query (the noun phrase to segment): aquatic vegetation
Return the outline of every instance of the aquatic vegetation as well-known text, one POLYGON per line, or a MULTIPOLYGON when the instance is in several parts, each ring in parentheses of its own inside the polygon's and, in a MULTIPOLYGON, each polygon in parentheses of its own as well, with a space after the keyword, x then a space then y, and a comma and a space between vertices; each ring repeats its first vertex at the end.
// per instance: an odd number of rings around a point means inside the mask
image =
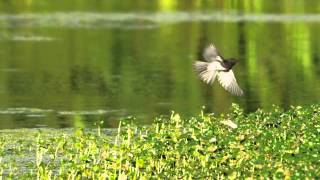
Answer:
POLYGON ((158 117, 151 126, 138 126, 134 124, 134 118, 129 118, 121 121, 118 129, 109 130, 103 129, 80 129, 58 130, 54 129, 28 130, 0 130, 0 172, 2 177, 51 179, 61 178, 66 179, 137 179, 164 178, 193 179, 228 178, 233 179, 241 177, 256 178, 266 177, 273 178, 283 178, 320 177, 319 167, 320 163, 320 105, 315 105, 304 107, 291 107, 287 112, 275 106, 269 113, 259 109, 253 113, 246 113, 237 105, 233 105, 231 112, 227 114, 216 115, 201 113, 196 117, 184 118, 175 112, 169 117, 158 117))

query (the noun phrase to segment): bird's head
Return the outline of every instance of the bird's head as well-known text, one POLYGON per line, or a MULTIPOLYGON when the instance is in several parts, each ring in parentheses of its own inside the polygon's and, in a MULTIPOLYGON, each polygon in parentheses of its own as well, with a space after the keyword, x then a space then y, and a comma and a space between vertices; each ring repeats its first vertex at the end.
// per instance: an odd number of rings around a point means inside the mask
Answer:
POLYGON ((234 64, 238 63, 238 60, 234 58, 229 58, 231 59, 226 59, 229 61, 234 64))
POLYGON ((236 59, 230 58, 231 59, 227 59, 223 61, 223 63, 226 69, 227 67, 228 71, 230 69, 238 62, 236 59))

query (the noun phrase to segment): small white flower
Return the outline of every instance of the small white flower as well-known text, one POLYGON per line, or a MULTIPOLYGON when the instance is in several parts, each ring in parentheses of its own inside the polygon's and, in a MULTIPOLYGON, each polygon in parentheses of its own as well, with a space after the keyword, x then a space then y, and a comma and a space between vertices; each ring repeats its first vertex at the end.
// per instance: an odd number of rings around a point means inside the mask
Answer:
POLYGON ((230 127, 233 129, 237 128, 238 127, 237 124, 236 124, 230 120, 223 120, 225 121, 221 121, 221 123, 230 127))
POLYGON ((218 140, 214 137, 210 139, 209 142, 212 143, 216 142, 218 140))

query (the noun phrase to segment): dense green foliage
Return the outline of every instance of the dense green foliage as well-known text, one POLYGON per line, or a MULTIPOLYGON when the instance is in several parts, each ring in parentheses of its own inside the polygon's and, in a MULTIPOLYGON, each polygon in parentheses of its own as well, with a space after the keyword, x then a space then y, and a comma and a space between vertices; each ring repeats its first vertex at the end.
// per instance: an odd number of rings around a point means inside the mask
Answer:
POLYGON ((101 129, 68 131, 48 129, 38 132, 27 130, 23 132, 8 130, 0 132, 1 161, 0 170, 2 176, 18 177, 23 178, 38 177, 42 179, 50 179, 55 177, 73 179, 87 178, 102 179, 123 179, 127 178, 132 179, 169 178, 206 178, 213 177, 218 178, 227 177, 231 178, 248 177, 256 178, 261 177, 281 178, 296 177, 320 177, 319 167, 320 163, 320 106, 316 105, 305 107, 293 107, 285 112, 275 106, 272 111, 268 112, 261 110, 246 115, 237 105, 233 105, 232 112, 228 114, 219 116, 201 113, 198 117, 182 118, 174 112, 171 117, 160 117, 151 126, 145 127, 136 126, 131 121, 132 119, 121 121, 118 130, 113 131, 114 136, 106 134, 107 130, 101 129))
POLYGON ((210 112, 226 112, 233 102, 240 104, 246 111, 253 111, 260 107, 266 110, 276 104, 286 109, 291 105, 306 105, 320 102, 320 75, 319 71, 320 61, 320 21, 319 14, 320 0, 279 0, 275 1, 265 0, 182 0, 178 1, 166 0, 140 0, 132 1, 108 0, 104 1, 72 0, 13 0, 0 2, 0 120, 0 129, 11 128, 37 127, 38 124, 54 128, 77 127, 90 127, 92 121, 102 118, 96 110, 107 110, 104 127, 116 127, 117 122, 111 121, 125 115, 136 115, 141 123, 149 123, 156 116, 174 109, 181 115, 191 115, 198 112, 200 106, 205 105, 210 112), (243 98, 233 98, 216 82, 211 86, 202 83, 192 69, 192 63, 196 60, 202 60, 203 47, 212 42, 214 43, 225 58, 235 58, 240 61, 233 69, 239 84, 246 94, 243 98), (45 110, 41 112, 24 111, 20 108, 34 108, 45 110), (11 107, 18 107, 18 114, 12 111, 11 107))

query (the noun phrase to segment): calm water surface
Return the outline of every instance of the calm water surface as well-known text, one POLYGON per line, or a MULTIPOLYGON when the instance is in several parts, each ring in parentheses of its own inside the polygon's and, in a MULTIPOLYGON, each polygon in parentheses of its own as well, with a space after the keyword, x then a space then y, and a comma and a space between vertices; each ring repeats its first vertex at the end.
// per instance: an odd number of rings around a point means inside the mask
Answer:
POLYGON ((232 103, 237 103, 248 112, 261 108, 268 109, 274 104, 286 108, 292 105, 306 105, 320 102, 320 16, 319 12, 320 2, 314 1, 257 1, 253 2, 247 1, 182 1, 178 4, 165 0, 152 1, 146 0, 132 1, 93 1, 75 0, 56 2, 35 0, 22 2, 0 1, 0 128, 45 127, 63 128, 68 127, 92 127, 95 122, 104 120, 106 127, 116 127, 119 119, 134 115, 139 123, 150 123, 155 116, 168 115, 173 110, 185 116, 198 114, 203 104, 208 112, 223 113, 228 112, 232 103), (202 50, 209 42, 214 42, 224 56, 238 58, 239 62, 234 69, 239 84, 246 94, 242 97, 233 97, 221 88, 216 81, 211 87, 201 82, 192 69, 192 61, 202 58, 202 50))

